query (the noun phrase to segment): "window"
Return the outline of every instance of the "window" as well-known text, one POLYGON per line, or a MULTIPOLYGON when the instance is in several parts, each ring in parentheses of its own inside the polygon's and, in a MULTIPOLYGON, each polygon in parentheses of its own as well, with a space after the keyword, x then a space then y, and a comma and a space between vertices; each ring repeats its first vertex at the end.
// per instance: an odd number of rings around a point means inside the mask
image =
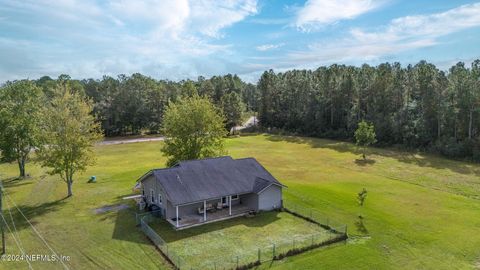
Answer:
POLYGON ((232 195, 231 198, 232 200, 236 200, 239 199, 239 195, 232 195))
POLYGON ((158 195, 159 199, 158 200, 159 204, 162 204, 162 195, 160 194, 158 195))
POLYGON ((222 201, 221 199, 222 204, 226 204, 227 202, 227 197, 222 197, 222 201))
POLYGON ((151 203, 155 203, 155 200, 154 191, 155 190, 151 189, 151 203))

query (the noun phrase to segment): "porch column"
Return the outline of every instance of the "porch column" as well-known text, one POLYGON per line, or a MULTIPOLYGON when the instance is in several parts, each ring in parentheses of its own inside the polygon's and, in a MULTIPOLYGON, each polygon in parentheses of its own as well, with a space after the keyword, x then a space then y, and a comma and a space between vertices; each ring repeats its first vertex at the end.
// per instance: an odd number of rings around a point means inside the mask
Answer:
POLYGON ((229 200, 229 215, 232 215, 231 208, 231 204, 232 196, 227 197, 229 198, 228 202, 229 200))
POLYGON ((206 205, 206 200, 204 200, 204 221, 206 221, 206 210, 207 212, 206 205))
POLYGON ((176 225, 177 229, 179 225, 179 221, 178 208, 178 204, 176 207, 176 225))

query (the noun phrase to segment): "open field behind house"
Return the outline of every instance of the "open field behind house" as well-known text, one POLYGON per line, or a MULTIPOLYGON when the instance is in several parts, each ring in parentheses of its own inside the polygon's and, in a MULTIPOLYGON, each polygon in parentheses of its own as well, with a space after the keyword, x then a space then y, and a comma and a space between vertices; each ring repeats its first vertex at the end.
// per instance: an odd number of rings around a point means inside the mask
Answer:
MULTIPOLYGON (((284 269, 372 269, 437 269, 477 269, 480 262, 480 165, 449 160, 434 156, 384 149, 372 149, 367 161, 358 160, 360 156, 352 144, 328 140, 267 135, 253 135, 227 140, 227 151, 235 158, 252 156, 256 158, 276 177, 289 187, 284 194, 286 200, 305 207, 312 208, 328 217, 348 225, 350 239, 347 244, 339 244, 315 250, 268 264, 264 264, 259 268, 284 269), (364 207, 357 206, 356 194, 363 188, 369 191, 364 207)), ((163 142, 146 142, 129 144, 96 146, 97 164, 75 178, 73 198, 64 199, 67 187, 58 177, 46 174, 46 170, 32 163, 27 163, 27 170, 32 177, 26 180, 13 180, 17 173, 17 164, 0 164, 0 175, 8 196, 14 201, 56 253, 70 256, 71 260, 66 263, 71 269, 169 269, 168 265, 137 227, 133 216, 134 208, 106 211, 95 211, 101 207, 128 203, 121 198, 130 194, 135 180, 149 169, 164 166, 165 160, 159 150, 163 142), (85 183, 90 175, 96 175, 98 182, 94 184, 85 183)), ((30 254, 51 254, 13 204, 6 199, 5 217, 13 231, 13 221, 24 251, 30 254)), ((25 262, 1 262, 0 269, 28 269, 25 262)), ((33 269, 62 269, 62 264, 33 262, 33 269)), ((7 233, 7 253, 19 254, 11 233, 7 233)), ((192 237, 202 237, 201 233, 181 239, 190 242, 192 237)), ((205 226, 204 230, 214 230, 215 224, 205 226)))

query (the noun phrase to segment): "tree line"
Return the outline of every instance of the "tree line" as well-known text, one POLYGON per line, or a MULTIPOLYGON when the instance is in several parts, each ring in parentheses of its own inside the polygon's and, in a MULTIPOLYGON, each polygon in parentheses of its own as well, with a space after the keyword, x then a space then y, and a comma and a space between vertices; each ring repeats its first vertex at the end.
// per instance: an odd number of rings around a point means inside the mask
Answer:
POLYGON ((195 94, 208 97, 214 104, 222 109, 227 119, 226 124, 227 130, 241 122, 242 114, 247 110, 252 111, 256 109, 256 86, 244 82, 236 75, 215 76, 209 79, 200 76, 197 80, 187 80, 176 82, 165 80, 156 80, 150 77, 135 73, 130 76, 120 75, 116 77, 105 76, 99 80, 92 79, 72 80, 66 75, 61 75, 57 80, 46 76, 34 82, 48 94, 49 90, 60 81, 67 79, 71 82, 73 88, 83 93, 93 100, 94 108, 94 114, 100 123, 105 136, 116 136, 133 135, 142 133, 149 133, 154 134, 160 132, 163 113, 169 102, 174 102, 183 96, 191 96, 195 94))
POLYGON ((422 61, 415 65, 402 66, 398 63, 384 63, 375 67, 365 64, 360 67, 335 64, 327 67, 321 67, 315 70, 293 70, 277 73, 271 70, 263 72, 257 86, 259 93, 259 117, 261 125, 268 128, 276 128, 303 135, 352 140, 358 123, 364 120, 375 125, 377 145, 382 146, 398 145, 403 147, 434 151, 450 157, 480 160, 480 60, 475 60, 470 67, 461 62, 453 66, 446 72, 439 70, 435 65, 422 61))
MULTIPOLYGON (((186 96, 191 97, 195 95, 207 98, 223 113, 226 130, 241 123, 245 111, 258 112, 260 123, 266 129, 275 128, 302 135, 347 140, 353 140, 359 122, 365 121, 374 125, 377 146, 398 146, 433 151, 450 157, 480 160, 480 59, 467 66, 461 62, 453 66, 446 72, 425 61, 403 67, 398 63, 385 63, 375 66, 365 64, 360 67, 341 65, 322 66, 315 70, 294 70, 278 73, 270 70, 263 73, 257 84, 246 83, 237 76, 232 74, 176 82, 167 80, 157 80, 141 74, 105 76, 101 79, 72 80, 68 75, 62 75, 55 79, 46 76, 29 82, 40 88, 47 101, 52 98, 59 83, 67 82, 71 90, 91 101, 94 115, 105 136, 119 136, 146 133, 157 133, 161 131, 164 113, 169 104, 177 101, 186 96)), ((1 89, 17 82, 7 82, 1 89)))

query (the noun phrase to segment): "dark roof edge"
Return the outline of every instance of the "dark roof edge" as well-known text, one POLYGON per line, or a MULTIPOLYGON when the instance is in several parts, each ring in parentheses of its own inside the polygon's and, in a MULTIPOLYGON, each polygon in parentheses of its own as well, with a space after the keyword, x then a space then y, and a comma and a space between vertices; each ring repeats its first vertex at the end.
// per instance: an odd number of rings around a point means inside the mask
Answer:
POLYGON ((243 195, 245 194, 256 193, 251 191, 247 191, 245 192, 237 193, 225 195, 220 197, 211 197, 206 199, 198 200, 186 203, 182 203, 178 204, 172 201, 170 201, 173 207, 174 206, 180 206, 193 204, 205 201, 217 199, 221 199, 223 197, 237 195, 243 195))
POLYGON ((199 159, 197 159, 185 160, 179 161, 175 164, 180 164, 182 162, 191 162, 207 160, 216 159, 225 158, 229 158, 233 160, 235 160, 235 159, 228 155, 223 155, 225 156, 211 157, 207 157, 199 159))
POLYGON ((257 195, 261 193, 271 186, 274 185, 276 185, 283 188, 287 188, 288 187, 280 183, 274 182, 270 182, 269 185, 268 185, 261 190, 255 193, 257 194, 257 195))
POLYGON ((152 174, 154 170, 149 170, 136 180, 137 183, 143 181, 148 175, 152 174))

